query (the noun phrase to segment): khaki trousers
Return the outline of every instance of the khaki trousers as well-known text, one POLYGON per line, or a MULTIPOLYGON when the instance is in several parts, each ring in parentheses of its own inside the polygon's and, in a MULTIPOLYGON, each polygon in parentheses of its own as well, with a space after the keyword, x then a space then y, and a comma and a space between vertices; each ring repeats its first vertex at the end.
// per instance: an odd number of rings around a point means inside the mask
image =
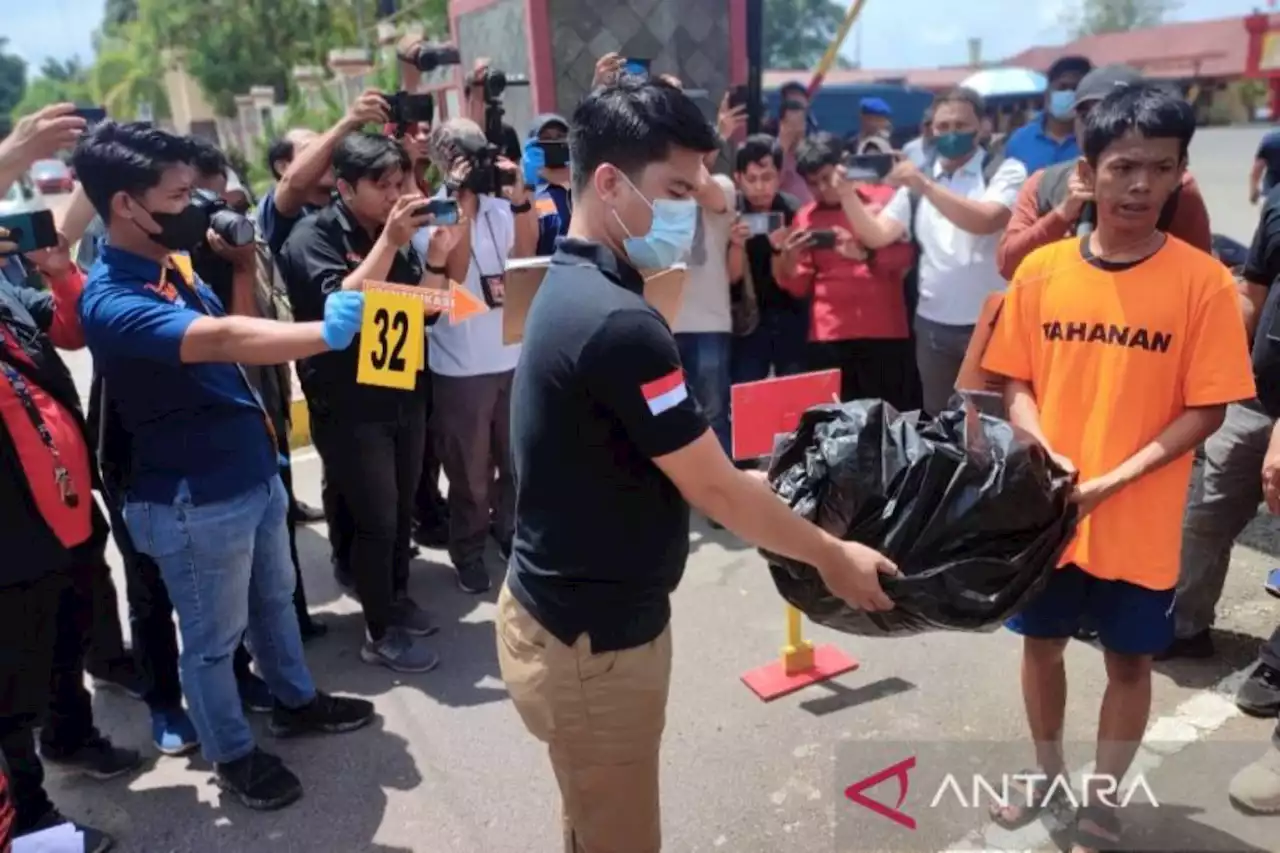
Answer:
POLYGON ((498 600, 498 651, 502 678, 528 730, 546 744, 562 798, 565 853, 658 853, 662 847, 659 796, 659 754, 670 682, 672 641, 670 625, 657 639, 640 647, 594 655, 586 633, 572 646, 564 645, 544 628, 514 599, 504 584, 498 600))

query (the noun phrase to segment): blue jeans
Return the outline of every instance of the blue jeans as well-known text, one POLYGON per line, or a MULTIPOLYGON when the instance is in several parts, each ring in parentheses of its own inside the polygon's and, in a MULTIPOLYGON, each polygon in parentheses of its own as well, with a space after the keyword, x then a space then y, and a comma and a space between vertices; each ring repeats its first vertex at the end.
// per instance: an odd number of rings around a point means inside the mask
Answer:
POLYGON ((771 372, 778 377, 793 375, 805 372, 807 368, 807 346, 809 327, 809 314, 806 306, 793 311, 778 309, 762 310, 759 325, 750 335, 732 338, 731 377, 733 385, 769 378, 771 372))
POLYGON ((182 684, 206 760, 222 764, 246 756, 254 747, 254 739, 244 715, 233 669, 233 656, 246 632, 249 648, 276 700, 288 707, 300 707, 312 701, 316 692, 304 656, 293 596, 296 583, 286 524, 289 502, 280 477, 274 477, 243 494, 222 502, 194 505, 185 484, 172 504, 127 501, 123 515, 136 547, 156 561, 176 611, 182 642, 180 666, 182 684))
POLYGON ((730 333, 702 332, 676 334, 676 338, 681 359, 691 391, 703 410, 716 436, 727 454, 731 456, 731 442, 729 412, 730 384, 730 361, 732 338, 730 333))

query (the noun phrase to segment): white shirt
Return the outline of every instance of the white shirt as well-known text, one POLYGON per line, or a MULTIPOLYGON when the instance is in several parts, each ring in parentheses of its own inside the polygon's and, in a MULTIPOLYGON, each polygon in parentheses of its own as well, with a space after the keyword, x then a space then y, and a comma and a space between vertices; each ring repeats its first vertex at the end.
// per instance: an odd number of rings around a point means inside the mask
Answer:
MULTIPOLYGON (((502 343, 503 312, 501 308, 492 309, 452 326, 444 315, 428 331, 428 367, 434 373, 456 377, 478 376, 502 373, 514 370, 522 350, 519 344, 507 346, 502 343)), ((507 200, 481 194, 475 219, 471 223, 472 259, 463 285, 483 303, 484 297, 480 276, 502 275, 515 241, 514 216, 507 200)), ((424 262, 433 227, 425 227, 413 236, 412 244, 424 262)), ((443 191, 436 196, 444 197, 443 191)))
MULTIPOLYGON (((997 268, 996 253, 1001 234, 976 235, 963 231, 940 213, 928 199, 920 198, 915 218, 912 223, 910 192, 905 186, 896 193, 884 210, 885 215, 906 226, 907 235, 914 233, 920 247, 918 316, 938 324, 969 327, 977 322, 983 302, 990 293, 1004 290, 1006 283, 997 268)), ((940 161, 934 164, 933 179, 961 197, 1012 206, 1028 174, 1021 161, 1005 159, 987 186, 982 175, 985 154, 973 157, 953 175, 946 177, 940 161)))
POLYGON ((727 205, 726 212, 717 214, 700 208, 702 239, 705 258, 695 266, 691 258, 683 290, 681 306, 673 329, 674 333, 727 333, 732 331, 732 322, 727 258, 730 235, 736 216, 736 197, 732 181, 722 174, 712 176, 724 192, 727 205))

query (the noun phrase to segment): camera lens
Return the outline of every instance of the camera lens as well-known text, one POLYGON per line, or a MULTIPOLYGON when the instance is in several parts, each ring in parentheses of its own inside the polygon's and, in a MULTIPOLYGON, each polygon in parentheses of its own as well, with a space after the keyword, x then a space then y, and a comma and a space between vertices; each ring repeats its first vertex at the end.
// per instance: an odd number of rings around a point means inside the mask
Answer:
POLYGON ((439 67, 449 65, 457 65, 461 63, 461 58, 458 49, 452 46, 427 44, 421 47, 416 57, 415 64, 420 71, 427 72, 433 71, 439 67))
POLYGON ((508 81, 505 72, 498 70, 490 70, 486 76, 485 81, 486 96, 491 99, 497 99, 503 94, 508 85, 508 81))
POLYGON ((232 246, 239 247, 253 243, 255 236, 254 226, 247 217, 226 208, 213 213, 210 219, 210 228, 220 237, 232 246))

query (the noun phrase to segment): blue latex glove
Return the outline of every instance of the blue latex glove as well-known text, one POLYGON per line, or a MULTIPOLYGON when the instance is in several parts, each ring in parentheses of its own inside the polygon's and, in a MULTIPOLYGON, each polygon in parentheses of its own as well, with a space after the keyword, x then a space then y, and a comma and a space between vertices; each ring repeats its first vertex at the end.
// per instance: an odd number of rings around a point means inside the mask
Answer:
POLYGON ((524 146, 522 161, 525 185, 529 187, 536 187, 540 180, 540 171, 545 165, 545 152, 535 139, 528 139, 524 146))
POLYGON ((359 331, 361 326, 364 304, 364 294, 358 291, 340 290, 329 295, 325 303, 322 335, 325 342, 332 350, 342 350, 348 348, 359 331))

